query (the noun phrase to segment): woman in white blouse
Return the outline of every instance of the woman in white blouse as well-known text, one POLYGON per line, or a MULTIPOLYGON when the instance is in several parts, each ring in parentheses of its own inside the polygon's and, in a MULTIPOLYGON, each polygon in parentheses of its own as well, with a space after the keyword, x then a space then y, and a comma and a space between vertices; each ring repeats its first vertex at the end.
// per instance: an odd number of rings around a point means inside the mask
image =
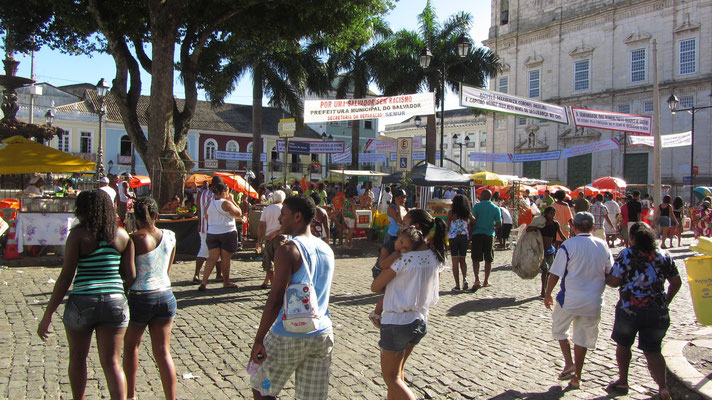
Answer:
POLYGON ((375 279, 371 288, 373 292, 385 292, 381 322, 381 334, 379 344, 381 351, 381 365, 383 377, 388 388, 388 398, 399 398, 416 399, 402 378, 405 362, 415 346, 427 334, 427 320, 429 308, 437 303, 439 296, 439 273, 444 269, 446 228, 444 221, 433 217, 424 210, 414 209, 407 213, 403 220, 405 228, 397 240, 394 260, 391 265, 387 265, 375 279), (433 229, 434 233, 431 240, 426 240, 433 229))

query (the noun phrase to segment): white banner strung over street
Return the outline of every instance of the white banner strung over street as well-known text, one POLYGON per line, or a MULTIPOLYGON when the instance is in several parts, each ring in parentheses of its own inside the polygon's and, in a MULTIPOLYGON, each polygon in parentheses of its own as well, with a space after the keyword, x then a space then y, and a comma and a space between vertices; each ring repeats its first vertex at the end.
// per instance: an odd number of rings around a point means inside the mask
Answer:
POLYGON ((477 162, 482 162, 505 163, 512 163, 512 158, 511 154, 507 153, 486 153, 470 152, 470 161, 477 162))
POLYGON ((638 115, 596 110, 592 110, 575 107, 571 107, 574 124, 578 127, 594 128, 625 132, 629 132, 649 135, 652 134, 652 117, 638 115))
MULTIPOLYGON (((386 163, 386 153, 359 153, 359 163, 377 163, 375 162, 386 163)), ((334 154, 331 155, 331 162, 338 164, 347 164, 351 163, 352 159, 350 151, 349 152, 334 154)))
POLYGON ((565 107, 536 101, 503 93, 491 91, 461 84, 460 91, 460 105, 464 107, 468 107, 492 111, 502 113, 534 118, 551 121, 563 124, 568 124, 568 117, 565 107))
POLYGON ((600 141, 571 147, 562 149, 561 158, 563 159, 596 152, 608 150, 615 150, 619 149, 619 141, 615 139, 607 139, 600 141))
MULTIPOLYGON (((661 135, 661 148, 670 148, 688 146, 692 146, 692 136, 691 131, 681 133, 665 135, 661 135)), ((631 145, 643 145, 653 147, 654 145, 654 136, 641 136, 633 135, 628 137, 629 143, 631 145)))
POLYGON ((339 121, 382 118, 387 117, 401 117, 406 118, 418 115, 429 115, 435 113, 434 93, 430 92, 388 97, 383 97, 360 99, 352 99, 304 100, 304 123, 309 123, 339 121))
MULTIPOLYGON (((219 150, 215 152, 216 156, 215 156, 217 160, 240 161, 252 161, 252 152, 242 152, 220 151, 219 150)), ((261 152, 260 157, 260 162, 266 162, 266 154, 261 152)))

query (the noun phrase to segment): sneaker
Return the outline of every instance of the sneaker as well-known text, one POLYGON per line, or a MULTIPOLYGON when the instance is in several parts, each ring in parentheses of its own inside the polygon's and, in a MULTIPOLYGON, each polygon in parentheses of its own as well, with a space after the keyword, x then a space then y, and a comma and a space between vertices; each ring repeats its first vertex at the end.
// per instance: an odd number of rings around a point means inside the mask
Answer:
POLYGON ((469 288, 469 284, 467 280, 465 279, 464 278, 463 286, 463 290, 467 290, 469 288))

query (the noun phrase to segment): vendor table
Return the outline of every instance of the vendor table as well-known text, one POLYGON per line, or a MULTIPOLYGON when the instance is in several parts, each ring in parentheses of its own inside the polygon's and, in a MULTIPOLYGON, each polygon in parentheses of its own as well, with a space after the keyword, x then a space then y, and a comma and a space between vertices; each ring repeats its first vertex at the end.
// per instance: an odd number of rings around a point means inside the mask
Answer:
MULTIPOLYGON (((198 218, 171 219, 163 219, 164 214, 161 214, 156 222, 156 226, 161 229, 167 229, 173 231, 176 237, 176 254, 183 254, 196 255, 200 247, 200 238, 198 233, 199 227, 198 218)), ((169 218, 172 216, 168 215, 169 218)))
POLYGON ((65 245, 68 234, 71 227, 78 223, 77 219, 73 213, 33 213, 18 213, 16 228, 17 232, 18 248, 22 249, 23 246, 36 245, 65 245))

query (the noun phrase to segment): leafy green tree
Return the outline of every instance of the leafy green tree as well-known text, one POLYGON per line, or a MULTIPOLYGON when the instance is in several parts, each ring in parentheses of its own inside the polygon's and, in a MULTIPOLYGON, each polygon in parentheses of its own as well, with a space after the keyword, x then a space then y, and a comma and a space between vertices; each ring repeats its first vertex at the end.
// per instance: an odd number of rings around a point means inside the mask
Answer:
MULTIPOLYGON (((488 78, 496 75, 502 69, 497 55, 483 47, 472 48, 464 58, 458 57, 457 42, 463 36, 471 40, 468 33, 472 23, 472 17, 469 13, 461 12, 452 15, 442 24, 438 21, 436 13, 429 0, 418 18, 418 31, 403 30, 396 32, 390 40, 390 57, 385 65, 386 70, 380 72, 380 86, 386 95, 392 95, 419 92, 425 90, 435 93, 436 107, 440 105, 442 89, 442 70, 446 71, 445 85, 457 93, 460 82, 484 88, 488 78), (419 62, 420 53, 427 48, 432 52, 432 58, 429 69, 422 69, 419 62)), ((437 140, 435 125, 435 115, 429 115, 426 128, 426 158, 429 163, 435 163, 436 146, 437 140)))
MULTIPOLYGON (((251 72, 253 85, 252 108, 252 125, 253 143, 262 143, 262 100, 265 95, 269 98, 272 106, 283 109, 294 116, 300 128, 303 124, 303 105, 302 100, 306 91, 321 95, 328 93, 329 87, 329 78, 326 66, 319 57, 325 52, 325 46, 318 41, 302 44, 295 39, 266 46, 258 41, 243 42, 240 47, 236 48, 234 54, 226 65, 220 65, 220 59, 214 59, 216 76, 205 80, 204 87, 209 87, 215 102, 222 100, 247 73, 251 72), (206 86, 215 81, 221 86, 212 87, 206 86)), ((261 170, 260 153, 260 146, 252 146, 252 171, 261 170)))
POLYGON ((180 193, 187 171, 194 165, 187 151, 187 135, 196 109, 198 89, 218 87, 220 83, 210 82, 214 65, 205 59, 226 61, 242 41, 258 40, 267 48, 318 33, 327 37, 347 34, 356 37, 366 36, 361 22, 371 16, 386 12, 390 6, 390 0, 215 0, 25 0, 0 2, 0 33, 12 33, 6 43, 6 51, 26 51, 46 46, 72 54, 109 53, 115 61, 116 71, 111 90, 116 99, 127 134, 145 163, 154 182, 152 194, 162 202, 175 193, 180 193), (138 105, 143 82, 140 75, 141 68, 151 75, 147 133, 140 126, 138 105), (173 95, 176 72, 180 75, 185 89, 185 101, 179 103, 173 95))
MULTIPOLYGON (((389 50, 384 41, 392 36, 392 32, 385 21, 380 18, 373 18, 368 22, 370 36, 367 41, 355 42, 345 49, 337 49, 331 53, 329 61, 330 71, 339 73, 336 79, 336 99, 345 99, 349 94, 355 99, 365 98, 369 92, 369 87, 372 83, 378 85, 381 79, 384 61, 388 59, 389 50)), ((359 170, 358 158, 360 149, 360 120, 352 121, 352 131, 351 148, 352 158, 351 169, 359 170)))

